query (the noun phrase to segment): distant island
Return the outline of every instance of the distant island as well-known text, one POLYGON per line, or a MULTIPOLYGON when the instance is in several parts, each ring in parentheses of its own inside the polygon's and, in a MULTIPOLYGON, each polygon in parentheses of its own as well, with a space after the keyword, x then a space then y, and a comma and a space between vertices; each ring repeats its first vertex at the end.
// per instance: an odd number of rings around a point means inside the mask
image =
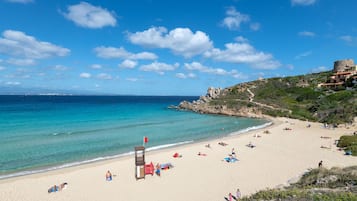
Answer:
POLYGON ((179 104, 178 109, 190 110, 201 113, 222 114, 226 115, 252 117, 261 118, 269 116, 278 117, 286 117, 330 124, 337 124, 350 123, 354 122, 357 115, 357 67, 352 59, 334 61, 334 67, 331 71, 287 77, 280 77, 265 79, 262 78, 258 80, 240 84, 223 89, 210 87, 205 96, 201 96, 198 100, 191 102, 184 101, 179 104))

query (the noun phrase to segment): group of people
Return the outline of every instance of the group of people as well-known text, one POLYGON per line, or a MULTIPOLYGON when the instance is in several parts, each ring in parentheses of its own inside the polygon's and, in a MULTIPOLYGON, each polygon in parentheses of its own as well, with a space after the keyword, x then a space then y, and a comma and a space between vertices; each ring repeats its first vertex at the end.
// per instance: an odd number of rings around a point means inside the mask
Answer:
POLYGON ((225 200, 229 201, 233 201, 233 199, 237 201, 240 200, 241 196, 241 193, 239 189, 237 189, 235 197, 231 192, 230 194, 229 192, 228 197, 229 198, 225 197, 225 200))

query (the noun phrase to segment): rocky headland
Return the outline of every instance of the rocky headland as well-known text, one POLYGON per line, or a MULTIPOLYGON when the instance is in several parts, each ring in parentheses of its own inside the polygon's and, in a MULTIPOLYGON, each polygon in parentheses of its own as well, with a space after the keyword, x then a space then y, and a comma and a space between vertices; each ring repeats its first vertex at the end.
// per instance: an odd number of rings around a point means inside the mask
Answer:
POLYGON ((217 114, 248 117, 255 118, 286 117, 290 118, 330 124, 337 124, 354 123, 357 116, 357 75, 348 79, 345 84, 338 87, 332 87, 326 84, 335 74, 331 71, 318 73, 294 76, 263 79, 238 84, 224 89, 211 87, 207 91, 206 95, 202 96, 197 100, 192 102, 184 101, 174 108, 185 110, 190 110, 198 113, 217 114))
MULTIPOLYGON (((238 116, 256 118, 263 118, 268 116, 262 114, 260 110, 254 107, 243 106, 243 105, 238 108, 236 107, 229 107, 224 101, 222 102, 220 101, 221 104, 216 104, 215 101, 222 97, 226 95, 230 90, 229 88, 225 89, 209 87, 205 96, 201 96, 198 100, 190 102, 188 101, 182 101, 177 107, 177 109, 184 110, 188 110, 199 113, 210 114, 216 114, 234 116, 238 116)), ((243 101, 245 100, 240 100, 243 101)))

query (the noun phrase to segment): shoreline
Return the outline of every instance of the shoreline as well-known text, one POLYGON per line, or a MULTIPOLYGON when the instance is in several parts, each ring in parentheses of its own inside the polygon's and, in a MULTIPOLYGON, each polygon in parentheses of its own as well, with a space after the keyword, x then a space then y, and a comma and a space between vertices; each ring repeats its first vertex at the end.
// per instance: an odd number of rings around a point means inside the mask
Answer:
MULTIPOLYGON (((70 162, 71 163, 66 163, 55 166, 51 166, 37 169, 29 170, 22 171, 9 174, 0 175, 0 181, 20 177, 32 175, 45 173, 58 170, 75 167, 84 165, 88 165, 108 161, 115 160, 119 160, 123 158, 129 157, 134 155, 134 151, 127 152, 109 156, 104 156, 86 160, 70 162)), ((243 135, 253 131, 259 130, 270 127, 274 124, 273 119, 263 118, 260 119, 265 120, 268 122, 258 126, 249 127, 241 130, 218 136, 212 136, 204 139, 198 140, 191 140, 168 144, 159 145, 151 147, 146 148, 146 153, 149 153, 157 151, 162 151, 167 149, 171 149, 177 147, 194 144, 207 142, 211 140, 225 138, 230 136, 243 135)))
POLYGON ((320 123, 316 123, 284 118, 274 118, 273 124, 268 127, 236 135, 232 135, 158 150, 146 152, 146 163, 159 163, 171 162, 175 168, 162 171, 161 177, 148 175, 143 180, 136 180, 134 176, 134 156, 128 156, 41 173, 0 180, 0 195, 5 201, 16 200, 53 200, 57 201, 72 200, 86 200, 90 201, 101 200, 107 201, 122 200, 152 200, 159 201, 168 199, 173 201, 198 199, 199 200, 222 200, 230 192, 234 193, 239 187, 243 196, 248 195, 262 189, 278 187, 294 181, 306 171, 311 168, 315 168, 320 160, 324 161, 324 167, 343 167, 357 164, 357 158, 343 155, 332 143, 335 139, 344 134, 352 134, 356 127, 349 128, 325 129, 320 123), (48 194, 47 189, 51 186, 63 182, 68 182, 68 188, 60 192, 48 194), (230 153, 232 148, 236 149, 238 161, 234 163, 228 163, 222 160, 230 153), (107 183, 104 179, 104 173, 110 169, 114 176, 112 181, 107 183), (245 146, 248 142, 252 142, 257 146, 253 149, 245 146), (176 152, 182 154, 182 158, 173 158, 172 155, 176 152), (216 143, 222 141, 226 142, 229 146, 221 146, 216 143), (331 149, 321 149, 322 145, 331 145, 331 149), (207 154, 207 156, 197 156, 198 151, 207 154), (269 130, 271 134, 264 134, 263 130, 269 130), (284 130, 287 126, 293 130, 284 130), (204 147, 209 143, 211 148, 204 147), (305 126, 311 124, 310 129, 305 126), (326 140, 320 136, 327 136, 326 140))

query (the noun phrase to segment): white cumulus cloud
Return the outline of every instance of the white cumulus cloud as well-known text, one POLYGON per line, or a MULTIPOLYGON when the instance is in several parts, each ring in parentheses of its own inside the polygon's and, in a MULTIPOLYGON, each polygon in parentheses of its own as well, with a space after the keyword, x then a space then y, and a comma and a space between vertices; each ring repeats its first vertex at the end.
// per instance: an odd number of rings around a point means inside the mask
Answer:
POLYGON ((313 72, 311 73, 317 73, 325 71, 326 71, 330 70, 326 67, 324 66, 320 66, 315 68, 314 67, 311 71, 313 72))
POLYGON ((153 53, 147 52, 133 53, 126 51, 123 47, 117 48, 113 47, 109 47, 99 46, 101 47, 96 47, 94 50, 97 56, 103 58, 118 58, 125 59, 144 60, 152 60, 157 59, 157 55, 156 55, 153 53))
POLYGON ((91 78, 91 74, 89 73, 81 73, 79 76, 82 78, 91 78))
POLYGON ((91 67, 93 69, 100 69, 103 67, 99 64, 92 64, 91 67))
POLYGON ((53 66, 53 69, 57 71, 65 71, 69 68, 68 67, 61 65, 57 65, 53 66))
POLYGON ((167 48, 173 51, 175 54, 182 55, 185 57, 191 57, 202 53, 212 48, 212 42, 207 34, 201 31, 197 31, 194 33, 188 28, 176 28, 168 32, 168 30, 164 27, 153 27, 149 29, 141 32, 131 33, 128 36, 130 41, 134 44, 142 45, 142 46, 154 48, 167 48))
POLYGON ((79 26, 89 28, 101 28, 107 26, 113 26, 113 28, 116 24, 116 19, 113 13, 109 12, 108 10, 98 6, 94 6, 86 2, 81 2, 80 4, 68 6, 68 12, 63 14, 66 18, 72 21, 79 26))
POLYGON ((198 62, 194 62, 190 63, 185 63, 184 65, 187 70, 195 71, 199 71, 199 72, 211 74, 223 76, 231 76, 235 78, 244 78, 245 76, 236 70, 227 71, 227 70, 220 68, 214 68, 205 66, 198 62))
POLYGON ((251 23, 250 26, 251 30, 256 31, 258 31, 259 30, 261 26, 260 23, 251 23))
POLYGON ((33 0, 6 0, 7 2, 16 3, 24 3, 22 4, 31 3, 35 1, 33 0))
POLYGON ((291 4, 294 5, 300 5, 305 6, 312 5, 318 0, 291 0, 291 4))
POLYGON ((348 35, 343 35, 345 36, 341 36, 340 39, 346 41, 346 42, 350 42, 353 41, 353 37, 348 35))
POLYGON ((21 66, 31 66, 36 64, 35 60, 31 59, 17 59, 11 58, 7 60, 7 63, 14 65, 21 66))
POLYGON ((15 86, 20 85, 21 85, 21 82, 13 81, 9 81, 4 84, 9 85, 15 86))
POLYGON ((346 35, 342 35, 344 36, 340 36, 339 39, 344 40, 342 41, 346 42, 346 44, 355 46, 357 43, 357 38, 356 36, 346 35))
POLYGON ((223 20, 221 24, 222 24, 222 26, 226 27, 230 30, 238 30, 240 29, 242 24, 247 23, 245 24, 249 24, 250 29, 254 31, 258 31, 260 28, 260 23, 254 22, 252 22, 249 15, 241 13, 238 11, 237 11, 235 7, 228 7, 226 11, 226 16, 223 20))
POLYGON ((304 52, 296 56, 295 59, 300 59, 311 55, 312 53, 312 51, 308 51, 304 52))
POLYGON ((22 32, 18 31, 11 30, 7 30, 3 32, 3 36, 0 40, 0 53, 5 55, 24 58, 29 59, 41 59, 56 56, 65 56, 71 53, 69 49, 54 45, 48 42, 39 41, 35 38, 33 36, 29 36, 22 32))
POLYGON ((223 20, 222 24, 228 28, 228 29, 233 30, 239 29, 242 23, 245 23, 250 21, 250 19, 249 15, 243 14, 237 11, 236 10, 234 7, 229 7, 226 12, 226 16, 223 20))
POLYGON ((147 65, 142 65, 140 68, 141 71, 155 72, 161 75, 162 75, 166 72, 164 71, 172 71, 179 67, 179 64, 177 63, 170 65, 172 64, 168 64, 159 62, 157 62, 156 61, 152 63, 147 65))
POLYGON ((127 81, 135 82, 139 80, 138 78, 126 78, 127 81))
POLYGON ((258 51, 243 38, 241 38, 235 43, 229 43, 225 44, 225 50, 221 50, 217 48, 215 48, 209 51, 205 52, 204 56, 219 61, 234 63, 247 64, 254 68, 261 69, 275 69, 281 66, 280 62, 274 59, 271 54, 258 51))
POLYGON ((312 37, 314 37, 316 34, 314 32, 308 31, 302 31, 298 33, 299 36, 312 37))
POLYGON ((109 80, 113 79, 111 75, 106 73, 101 73, 97 75, 97 78, 100 79, 105 80, 109 80))
POLYGON ((185 73, 176 73, 176 77, 181 79, 194 78, 197 76, 193 73, 183 74, 185 73))
POLYGON ((119 67, 123 68, 127 68, 131 69, 136 67, 138 63, 137 61, 129 60, 128 59, 124 60, 120 65, 119 63, 119 67))

